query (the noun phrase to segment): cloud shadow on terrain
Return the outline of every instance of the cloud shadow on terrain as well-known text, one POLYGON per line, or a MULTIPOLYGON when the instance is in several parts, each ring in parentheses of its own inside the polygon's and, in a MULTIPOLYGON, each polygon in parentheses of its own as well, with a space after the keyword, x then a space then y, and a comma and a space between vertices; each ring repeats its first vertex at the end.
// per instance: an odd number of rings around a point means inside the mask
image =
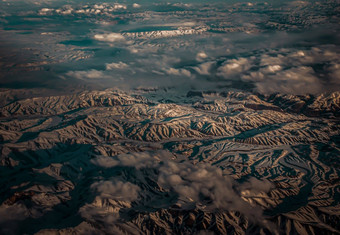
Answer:
MULTIPOLYGON (((198 202, 205 203, 213 208, 221 203, 223 209, 214 209, 210 212, 205 212, 195 206, 194 202, 185 202, 186 195, 195 197, 196 192, 192 193, 184 191, 176 186, 172 181, 178 179, 171 172, 178 167, 182 167, 182 171, 189 167, 189 163, 161 162, 156 164, 146 158, 145 165, 136 158, 136 164, 124 163, 124 161, 111 167, 104 167, 97 164, 92 145, 82 144, 71 144, 57 143, 53 149, 46 149, 22 151, 12 149, 12 153, 8 157, 7 166, 0 167, 1 185, 1 196, 0 201, 2 205, 0 214, 8 214, 12 216, 4 217, 0 220, 1 232, 11 232, 16 235, 25 233, 32 234, 45 229, 64 229, 77 226, 85 220, 92 226, 105 231, 111 231, 112 227, 104 227, 110 224, 126 223, 141 216, 153 213, 160 213, 164 210, 168 210, 173 214, 181 215, 186 218, 184 222, 190 224, 190 217, 186 217, 189 213, 200 214, 210 213, 216 219, 215 212, 222 211, 228 208, 230 202, 240 203, 241 211, 244 206, 233 192, 231 198, 226 201, 223 197, 215 199, 210 198, 219 195, 214 193, 205 195, 197 190, 198 202), (107 211, 104 207, 111 208, 119 207, 118 212, 107 211), (175 164, 174 169, 167 171, 170 164, 175 164), (177 206, 177 201, 183 201, 182 206, 177 206), (121 200, 130 206, 122 206, 121 200), (167 180, 160 184, 161 177, 167 180), (98 207, 98 200, 103 204, 98 207), (135 190, 136 196, 131 196, 135 190), (13 162, 18 164, 12 167, 13 162)), ((223 180, 213 172, 215 168, 206 166, 207 170, 191 166, 193 173, 186 176, 181 173, 184 180, 183 187, 195 188, 195 184, 200 184, 205 187, 208 183, 202 177, 202 182, 190 178, 198 174, 210 174, 218 180, 223 180)), ((146 226, 157 226, 153 220, 145 220, 146 226)), ((203 224, 196 224, 195 229, 202 229, 203 224)), ((219 190, 223 190, 219 185, 222 181, 215 186, 219 190)), ((110 159, 107 161, 115 161, 110 157, 103 157, 110 159)), ((179 226, 178 232, 184 228, 179 226)), ((254 209, 254 213, 260 212, 254 209)))

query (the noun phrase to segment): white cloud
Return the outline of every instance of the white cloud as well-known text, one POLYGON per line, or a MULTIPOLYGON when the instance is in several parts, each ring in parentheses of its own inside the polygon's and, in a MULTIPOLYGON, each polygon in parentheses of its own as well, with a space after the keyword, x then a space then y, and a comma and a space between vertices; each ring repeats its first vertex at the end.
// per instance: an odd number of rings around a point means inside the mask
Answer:
POLYGON ((192 5, 193 4, 181 3, 174 3, 173 6, 182 7, 191 7, 192 5))
POLYGON ((108 42, 120 42, 125 40, 124 36, 118 33, 107 33, 103 34, 98 34, 94 35, 94 39, 99 41, 108 42))
POLYGON ((139 4, 135 3, 131 6, 133 6, 133 8, 140 8, 142 6, 139 4))
POLYGON ((116 160, 110 157, 99 156, 96 158, 91 160, 92 163, 98 166, 105 168, 109 168, 114 167, 120 164, 120 161, 118 160, 116 160))
MULTIPOLYGON (((216 209, 233 210, 239 211, 254 220, 262 218, 261 214, 262 212, 260 208, 253 207, 246 203, 235 190, 236 182, 230 177, 224 176, 221 169, 207 164, 203 164, 193 165, 188 162, 181 162, 180 164, 173 161, 168 161, 163 163, 163 165, 159 167, 159 175, 158 182, 163 188, 167 188, 174 191, 178 194, 179 198, 182 203, 190 203, 194 202, 198 205, 204 205, 205 210, 212 210, 216 209)), ((262 191, 268 192, 270 188, 262 186, 259 180, 256 185, 256 190, 263 189, 262 191)), ((252 190, 250 187, 256 184, 247 184, 246 188, 252 190)))
POLYGON ((120 234, 121 231, 113 232, 117 229, 115 225, 120 218, 119 210, 122 208, 127 208, 131 206, 131 202, 137 200, 140 189, 138 186, 133 184, 129 182, 125 182, 117 180, 111 181, 102 181, 96 182, 91 185, 91 189, 97 193, 93 202, 85 205, 79 209, 79 212, 82 217, 88 221, 94 222, 104 226, 108 233, 120 234))
POLYGON ((127 49, 131 52, 129 53, 138 54, 139 52, 139 50, 135 48, 131 47, 130 47, 127 49))
POLYGON ((194 70, 201 75, 209 75, 211 74, 210 71, 213 65, 217 63, 213 62, 206 62, 201 64, 197 67, 193 67, 194 70))
POLYGON ((260 72, 267 73, 275 73, 283 69, 282 68, 280 65, 269 65, 264 68, 260 70, 262 71, 260 72))
MULTIPOLYGON (((98 157, 99 160, 93 160, 92 162, 105 168, 120 167, 116 169, 121 169, 121 167, 132 167, 138 170, 138 181, 145 182, 144 177, 148 177, 148 180, 152 179, 149 174, 145 175, 145 169, 149 169, 153 172, 158 172, 153 179, 160 187, 161 189, 178 195, 178 200, 176 205, 180 205, 184 208, 193 203, 198 207, 201 207, 208 211, 217 209, 232 210, 239 211, 253 220, 259 222, 263 219, 262 214, 262 210, 258 207, 251 205, 243 199, 239 192, 246 190, 253 192, 268 192, 272 186, 268 181, 262 181, 255 179, 251 179, 243 185, 237 183, 229 176, 224 175, 221 169, 209 164, 201 163, 194 165, 187 161, 178 161, 172 160, 174 157, 171 153, 164 151, 150 153, 144 152, 140 153, 122 154, 113 158, 103 157, 98 157)), ((126 186, 130 190, 124 190, 122 186, 108 182, 101 182, 93 186, 100 193, 101 197, 115 194, 119 191, 124 192, 119 196, 123 197, 125 191, 131 191, 132 198, 128 198, 131 201, 137 198, 136 194, 140 191, 137 188, 133 189, 130 184, 126 186)))
POLYGON ((330 61, 339 61, 339 53, 337 49, 332 45, 329 45, 321 47, 314 47, 308 50, 283 49, 270 51, 270 54, 276 53, 276 55, 262 54, 260 65, 263 66, 275 65, 279 65, 284 68, 285 67, 290 67, 309 66, 307 65, 322 63, 330 61))
POLYGON ((101 205, 104 203, 98 198, 96 198, 94 202, 91 204, 87 204, 80 208, 79 212, 82 217, 88 221, 99 224, 104 225, 107 230, 107 234, 112 234, 115 223, 119 220, 120 217, 118 212, 114 213, 114 212, 112 208, 113 207, 101 205))
POLYGON ((120 9, 127 9, 126 5, 117 3, 115 3, 113 7, 113 9, 117 10, 120 9))
POLYGON ((82 14, 86 13, 86 10, 82 9, 79 9, 74 12, 78 14, 82 14))
POLYGON ((196 59, 198 61, 202 61, 207 58, 208 58, 208 55, 204 52, 199 52, 198 54, 197 52, 196 59))
POLYGON ((95 9, 104 9, 108 6, 101 4, 96 4, 92 7, 95 9))
POLYGON ((266 54, 262 54, 259 58, 260 60, 258 66, 254 63, 247 65, 246 60, 228 61, 218 70, 218 74, 226 77, 238 74, 243 81, 249 81, 254 83, 257 92, 267 94, 280 92, 279 93, 303 95, 307 93, 314 94, 338 90, 340 85, 340 74, 339 69, 340 59, 338 50, 332 45, 319 47, 314 47, 308 50, 285 49, 271 50, 266 54), (257 68, 257 71, 249 71, 250 68, 257 68), (314 65, 317 65, 315 70, 314 65))
POLYGON ((248 190, 256 192, 269 192, 273 187, 273 185, 267 180, 259 180, 255 178, 250 178, 249 180, 244 183, 239 187, 241 191, 248 190))
POLYGON ((61 8, 54 11, 56 12, 56 13, 64 15, 69 15, 73 13, 74 9, 69 5, 66 5, 61 8))
POLYGON ((126 63, 120 62, 118 63, 114 63, 106 64, 106 70, 110 70, 121 69, 125 69, 129 67, 126 63))
POLYGON ((315 94, 323 92, 324 88, 319 78, 315 76, 314 70, 310 67, 304 66, 300 66, 302 67, 293 68, 286 70, 281 71, 275 74, 267 75, 261 72, 252 72, 248 75, 243 76, 242 79, 245 81, 251 81, 255 82, 256 90, 261 93, 265 94, 269 94, 278 92, 288 94, 304 94, 308 93, 315 94))
POLYGON ((102 71, 91 69, 93 70, 83 71, 71 71, 67 73, 66 72, 66 76, 71 77, 82 80, 91 80, 107 78, 107 74, 106 76, 102 71))
POLYGON ((166 69, 166 73, 170 75, 181 76, 191 77, 191 72, 185 69, 177 69, 171 68, 167 70, 166 69))
MULTIPOLYGON (((127 9, 126 5, 117 3, 113 4, 104 3, 102 4, 95 4, 90 6, 88 5, 81 6, 75 9, 73 9, 70 5, 66 5, 59 9, 55 10, 56 13, 63 15, 68 15, 74 13, 78 14, 95 15, 110 15, 110 12, 127 9)), ((45 7, 45 12, 40 10, 40 14, 45 15, 48 12, 45 7)))
POLYGON ((107 157, 99 157, 95 159, 94 158, 91 162, 99 166, 108 168, 120 165, 125 166, 131 167, 135 167, 137 169, 149 167, 156 167, 160 158, 165 158, 170 155, 168 154, 170 153, 162 152, 158 152, 158 154, 152 156, 148 153, 140 152, 142 153, 121 154, 113 158, 107 157))
POLYGON ((109 181, 98 181, 100 182, 93 183, 90 188, 95 190, 100 194, 96 196, 98 196, 101 198, 107 198, 124 201, 135 201, 138 197, 138 193, 141 189, 136 185, 129 183, 131 182, 113 181, 115 182, 109 181))
POLYGON ((222 64, 222 66, 218 68, 217 75, 218 75, 227 79, 229 79, 233 77, 250 69, 251 67, 251 62, 246 58, 240 58, 238 59, 234 59, 228 60, 222 64))
POLYGON ((42 8, 39 12, 38 14, 41 15, 45 15, 49 14, 54 11, 54 9, 46 8, 42 8))

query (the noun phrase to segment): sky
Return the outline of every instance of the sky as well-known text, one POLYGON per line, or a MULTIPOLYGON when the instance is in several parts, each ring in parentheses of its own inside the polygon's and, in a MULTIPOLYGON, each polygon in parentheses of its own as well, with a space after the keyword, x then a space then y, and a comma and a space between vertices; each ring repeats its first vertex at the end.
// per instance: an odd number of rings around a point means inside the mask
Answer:
POLYGON ((264 94, 280 93, 301 95, 325 93, 340 90, 340 47, 339 18, 340 4, 337 0, 317 1, 245 1, 142 1, 59 1, 49 0, 7 1, 1 0, 0 7, 0 88, 45 88, 67 90, 116 88, 129 90, 138 88, 173 89, 177 91, 238 89, 264 94))

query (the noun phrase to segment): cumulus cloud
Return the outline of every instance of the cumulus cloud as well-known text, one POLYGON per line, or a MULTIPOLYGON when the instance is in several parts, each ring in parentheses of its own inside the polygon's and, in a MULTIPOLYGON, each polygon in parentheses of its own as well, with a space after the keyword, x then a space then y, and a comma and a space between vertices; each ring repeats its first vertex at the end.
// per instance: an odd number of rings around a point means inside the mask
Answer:
MULTIPOLYGON (((237 186, 236 182, 230 177, 223 175, 222 170, 208 164, 203 164, 193 165, 188 162, 183 162, 179 164, 173 161, 168 161, 159 167, 159 175, 158 182, 163 188, 167 188, 177 193, 181 202, 188 203, 196 203, 196 206, 201 206, 206 210, 235 210, 240 212, 252 219, 255 220, 262 217, 262 211, 260 208, 251 206, 241 198, 239 194, 235 189, 237 186)), ((267 182, 264 183, 258 180, 253 180, 245 186, 248 190, 253 190, 252 185, 254 189, 262 192, 268 192, 271 188, 267 186, 267 182)))
POLYGON ((92 163, 98 166, 105 168, 111 168, 119 165, 120 163, 119 159, 114 159, 110 157, 99 156, 96 158, 91 160, 92 163))
POLYGON ((319 64, 321 63, 339 61, 339 53, 337 49, 332 44, 327 46, 317 47, 313 47, 307 50, 286 49, 272 50, 267 53, 260 56, 260 66, 268 66, 279 65, 284 68, 287 67, 293 67, 306 66, 314 64, 319 64))
MULTIPOLYGON (((105 168, 120 167, 115 169, 122 169, 122 167, 131 167, 138 170, 138 181, 147 182, 142 177, 148 177, 149 181, 152 174, 145 175, 145 169, 150 169, 151 172, 157 172, 153 179, 159 186, 161 190, 176 194, 178 198, 176 205, 189 209, 193 205, 207 211, 222 210, 231 210, 238 211, 255 221, 263 220, 261 207, 252 206, 241 197, 241 190, 247 190, 257 192, 268 192, 272 186, 268 181, 263 181, 255 179, 251 179, 244 184, 239 184, 229 176, 223 174, 222 169, 203 163, 195 165, 187 161, 174 160, 174 156, 166 150, 152 153, 145 152, 139 153, 123 154, 113 157, 99 157, 91 162, 97 165, 105 168)), ((93 186, 101 195, 109 192, 114 194, 118 191, 117 188, 125 194, 123 188, 108 182, 101 182, 93 186)), ((138 192, 142 193, 138 188, 134 188, 129 184, 127 188, 132 188, 126 191, 133 192, 130 200, 136 199, 138 192)), ((129 178, 134 177, 129 174, 129 178)))
POLYGON ((272 183, 271 183, 267 180, 259 180, 255 178, 250 178, 249 180, 242 184, 241 184, 239 188, 241 191, 248 190, 256 192, 269 192, 273 187, 272 183))
POLYGON ((103 34, 98 34, 94 35, 94 39, 100 41, 113 43, 114 42, 121 42, 125 40, 124 36, 118 33, 105 33, 103 34))
POLYGON ((192 5, 193 4, 183 3, 174 3, 173 6, 182 7, 191 7, 192 5))
POLYGON ((179 69, 171 68, 167 70, 166 69, 166 73, 170 75, 181 76, 191 77, 191 72, 185 69, 179 69))
MULTIPOLYGON (((285 59, 286 59, 284 55, 280 54, 278 54, 275 56, 271 56, 267 54, 263 54, 261 57, 261 60, 260 65, 263 66, 282 65, 286 64, 284 63, 285 59)), ((276 53, 278 52, 273 52, 276 53)))
MULTIPOLYGON (((317 94, 325 92, 334 91, 338 90, 340 85, 338 68, 339 54, 334 46, 329 45, 319 48, 315 47, 303 50, 291 49, 284 49, 270 50, 255 57, 233 59, 225 61, 217 70, 217 75, 226 79, 240 79, 245 82, 250 82, 254 84, 256 91, 264 94, 279 93, 303 95, 304 94, 317 94), (331 50, 333 47, 334 51, 331 50)), ((204 70, 208 73, 210 71, 204 70)))
POLYGON ((79 209, 79 212, 82 217, 89 221, 98 223, 105 226, 104 230, 108 229, 112 234, 112 231, 116 229, 115 224, 120 220, 119 209, 124 208, 130 207, 130 203, 137 200, 140 189, 138 186, 133 184, 129 182, 125 182, 112 179, 114 180, 101 181, 93 183, 90 188, 97 193, 95 198, 93 202, 85 205, 79 209), (121 203, 115 203, 119 201, 121 203))
POLYGON ((228 60, 222 64, 222 66, 218 68, 217 75, 222 77, 226 79, 230 79, 234 77, 234 76, 244 72, 250 69, 251 67, 251 62, 246 58, 237 58, 239 59, 234 59, 228 60))
POLYGON ((131 182, 114 181, 116 182, 108 181, 101 181, 91 184, 91 188, 96 190, 99 194, 98 196, 101 198, 108 198, 125 201, 131 201, 129 202, 136 200, 138 197, 138 193, 141 189, 136 185, 129 183, 131 182))
POLYGON ((106 70, 111 70, 120 69, 124 69, 128 68, 128 65, 126 63, 120 62, 118 63, 112 63, 106 64, 106 70))
POLYGON ((205 62, 207 63, 203 63, 196 67, 193 67, 193 68, 198 74, 203 75, 210 75, 211 73, 210 69, 211 71, 212 66, 216 64, 215 62, 205 62))
POLYGON ((308 93, 315 94, 320 93, 324 91, 324 87, 319 78, 315 76, 314 70, 311 67, 303 66, 301 67, 293 68, 281 71, 272 75, 261 72, 252 72, 248 75, 243 76, 242 79, 246 81, 251 81, 255 82, 256 90, 261 93, 265 94, 269 94, 279 92, 287 94, 304 94, 308 93))
POLYGON ((114 213, 114 211, 112 211, 112 207, 107 206, 103 206, 101 202, 96 199, 93 204, 87 204, 79 209, 79 212, 82 217, 88 221, 95 223, 101 224, 102 226, 109 227, 106 229, 110 229, 112 231, 111 229, 114 224, 118 221, 120 217, 118 212, 114 213))
POLYGON ((73 6, 67 5, 63 6, 62 8, 55 10, 56 13, 64 15, 69 15, 73 13, 74 9, 71 7, 73 6))
POLYGON ((107 78, 107 74, 106 76, 102 71, 91 69, 93 70, 83 71, 70 71, 66 73, 66 76, 74 78, 81 80, 94 80, 107 78))
POLYGON ((263 73, 271 73, 273 74, 283 69, 282 68, 280 65, 269 65, 267 66, 261 70, 263 73))
POLYGON ((42 8, 41 11, 40 9, 38 14, 41 15, 46 15, 51 14, 54 10, 55 9, 47 8, 42 8))
POLYGON ((133 8, 140 8, 142 6, 139 4, 135 3, 131 6, 133 6, 133 8))
POLYGON ((116 2, 113 6, 113 9, 117 10, 120 9, 125 9, 123 10, 127 9, 126 5, 117 3, 116 2))
MULTIPOLYGON (((105 3, 101 4, 88 5, 78 6, 80 7, 73 9, 70 5, 66 5, 58 9, 52 11, 61 15, 80 14, 91 15, 105 15, 110 16, 110 13, 114 11, 122 10, 126 10, 127 9, 126 5, 117 3, 112 4, 105 3)), ((41 15, 45 15, 48 13, 53 13, 46 8, 44 8, 39 11, 40 16, 41 15)))
POLYGON ((152 168, 156 167, 159 162, 160 159, 163 159, 168 157, 172 155, 171 154, 167 152, 163 151, 165 152, 158 152, 154 155, 150 155, 149 153, 145 152, 138 153, 122 154, 116 156, 111 158, 112 157, 107 157, 99 156, 96 158, 91 160, 92 163, 99 166, 106 168, 110 168, 116 166, 120 166, 118 165, 124 166, 133 167, 137 169, 146 168, 152 168))
POLYGON ((199 52, 198 54, 197 52, 196 59, 198 61, 202 61, 206 59, 207 57, 208 59, 208 55, 204 52, 199 52))

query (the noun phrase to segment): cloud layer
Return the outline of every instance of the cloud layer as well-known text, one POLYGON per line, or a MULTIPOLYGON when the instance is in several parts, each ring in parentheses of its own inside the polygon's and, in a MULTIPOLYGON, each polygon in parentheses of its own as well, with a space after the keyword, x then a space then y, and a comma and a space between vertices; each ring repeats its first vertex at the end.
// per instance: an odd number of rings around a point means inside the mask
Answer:
POLYGON ((98 34, 94 35, 94 39, 100 41, 113 43, 114 42, 120 42, 125 40, 124 36, 120 35, 122 34, 116 33, 105 33, 103 34, 98 34))
POLYGON ((138 197, 138 193, 141 189, 139 187, 128 182, 116 181, 98 181, 100 182, 96 182, 91 185, 91 189, 92 189, 96 190, 99 194, 98 196, 102 198, 108 198, 125 201, 133 201, 137 199, 138 197))
MULTIPOLYGON (((2 76, 14 76, 16 80, 25 82, 37 79, 42 82, 51 77, 64 79, 61 83, 74 84, 74 77, 81 84, 86 83, 93 84, 93 80, 105 87, 114 87, 133 89, 141 85, 167 88, 207 90, 226 89, 246 89, 265 94, 280 92, 290 94, 320 93, 339 90, 339 68, 340 60, 338 15, 335 1, 328 1, 317 4, 308 2, 276 3, 255 3, 210 2, 205 4, 196 1, 191 3, 153 2, 92 3, 84 4, 75 2, 59 3, 44 0, 35 2, 32 6, 25 5, 28 9, 24 11, 16 11, 17 3, 12 6, 3 2, 1 6, 0 21, 3 27, 0 38, 5 43, 0 66, 2 76), (13 16, 17 17, 17 23, 11 24, 13 16), (20 71, 31 78, 21 78, 20 71), (21 29, 21 24, 28 24, 27 29, 21 29)), ((10 79, 4 78, 2 83, 13 83, 10 79)))
MULTIPOLYGON (((256 193, 261 192, 268 193, 273 186, 267 181, 261 181, 251 177, 246 183, 239 184, 229 176, 223 174, 222 170, 208 164, 201 163, 194 165, 187 161, 175 160, 173 155, 165 151, 150 153, 146 152, 138 153, 122 154, 115 157, 97 157, 91 162, 100 167, 111 170, 123 169, 126 167, 136 169, 134 175, 129 174, 129 179, 133 178, 134 185, 121 179, 117 182, 101 181, 90 186, 97 191, 97 196, 103 199, 108 198, 130 202, 134 201, 138 204, 144 204, 142 197, 155 197, 156 195, 151 196, 149 191, 145 191, 137 186, 146 182, 146 178, 153 180, 157 187, 159 192, 167 192, 171 194, 176 195, 177 199, 176 205, 184 209, 192 209, 197 207, 205 211, 226 210, 238 211, 254 221, 260 223, 263 218, 261 208, 257 206, 251 205, 242 198, 242 192, 245 190, 256 193), (151 172, 157 172, 152 178, 151 172)), ((169 201, 164 205, 171 206, 173 202, 169 201)), ((159 198, 159 200, 164 202, 165 198, 159 198)))

